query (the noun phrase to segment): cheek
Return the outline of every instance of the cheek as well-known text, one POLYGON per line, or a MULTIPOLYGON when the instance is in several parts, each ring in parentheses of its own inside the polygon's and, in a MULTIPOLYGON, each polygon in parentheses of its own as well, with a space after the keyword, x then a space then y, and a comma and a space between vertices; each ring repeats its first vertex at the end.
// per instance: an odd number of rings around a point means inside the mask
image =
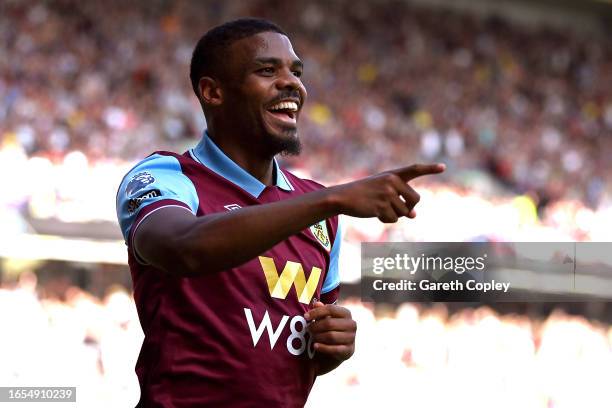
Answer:
POLYGON ((257 92, 251 92, 244 95, 244 99, 241 102, 249 111, 255 113, 260 114, 264 112, 264 107, 266 103, 266 99, 262 95, 261 93, 257 92))
POLYGON ((257 99, 265 98, 269 94, 271 89, 273 88, 272 83, 270 80, 264 77, 253 75, 246 80, 243 85, 243 89, 244 93, 249 95, 249 97, 257 99))
POLYGON ((244 93, 237 94, 230 100, 228 102, 228 108, 233 114, 242 116, 245 119, 256 119, 261 111, 261 106, 256 100, 253 95, 248 94, 243 92, 244 93))

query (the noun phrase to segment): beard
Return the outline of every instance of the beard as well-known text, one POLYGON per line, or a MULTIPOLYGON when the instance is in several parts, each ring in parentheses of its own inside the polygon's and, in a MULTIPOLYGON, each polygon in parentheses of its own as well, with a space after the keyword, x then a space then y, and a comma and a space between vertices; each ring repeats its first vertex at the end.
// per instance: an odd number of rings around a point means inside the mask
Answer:
POLYGON ((270 135, 270 145, 271 149, 275 154, 279 154, 282 156, 297 156, 301 153, 302 147, 301 141, 298 136, 296 130, 292 129, 291 131, 287 132, 287 135, 283 137, 275 136, 270 135))

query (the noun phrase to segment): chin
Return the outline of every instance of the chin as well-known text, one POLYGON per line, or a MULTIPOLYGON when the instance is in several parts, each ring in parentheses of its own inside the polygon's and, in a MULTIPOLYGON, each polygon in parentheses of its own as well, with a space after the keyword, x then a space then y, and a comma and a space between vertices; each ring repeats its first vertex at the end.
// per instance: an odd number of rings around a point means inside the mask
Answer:
POLYGON ((299 155, 302 147, 301 142, 298 136, 297 128, 289 129, 283 132, 278 132, 270 133, 269 136, 271 150, 276 154, 287 155, 292 156, 299 155))
POLYGON ((299 155, 301 151, 301 142, 298 136, 298 131, 297 126, 283 126, 265 121, 263 122, 264 140, 266 150, 273 155, 281 154, 284 155, 299 155))

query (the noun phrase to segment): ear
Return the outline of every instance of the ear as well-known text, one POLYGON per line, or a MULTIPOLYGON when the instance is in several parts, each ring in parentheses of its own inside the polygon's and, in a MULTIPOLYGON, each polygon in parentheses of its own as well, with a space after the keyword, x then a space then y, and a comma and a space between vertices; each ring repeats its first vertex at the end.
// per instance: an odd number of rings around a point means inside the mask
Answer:
POLYGON ((206 105, 218 106, 222 104, 223 100, 222 91, 219 81, 216 80, 210 77, 201 77, 198 84, 201 102, 206 105))

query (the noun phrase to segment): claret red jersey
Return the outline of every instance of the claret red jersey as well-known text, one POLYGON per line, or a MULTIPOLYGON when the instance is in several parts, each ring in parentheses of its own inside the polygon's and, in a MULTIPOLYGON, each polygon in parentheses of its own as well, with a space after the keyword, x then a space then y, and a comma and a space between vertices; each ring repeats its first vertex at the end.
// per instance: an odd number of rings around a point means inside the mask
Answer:
POLYGON ((158 151, 140 162, 124 177, 117 195, 117 215, 128 249, 136 305, 145 337, 136 367, 141 389, 140 407, 303 407, 315 380, 314 352, 303 316, 315 298, 329 304, 336 301, 339 289, 338 256, 341 241, 337 217, 324 220, 294 235, 257 257, 237 267, 216 273, 204 270, 196 277, 180 277, 180 272, 167 273, 147 264, 133 251, 132 236, 146 217, 162 207, 179 206, 199 217, 287 199, 322 188, 318 183, 300 178, 283 169, 274 161, 275 186, 265 186, 226 156, 205 133, 199 144, 182 155, 158 151))

